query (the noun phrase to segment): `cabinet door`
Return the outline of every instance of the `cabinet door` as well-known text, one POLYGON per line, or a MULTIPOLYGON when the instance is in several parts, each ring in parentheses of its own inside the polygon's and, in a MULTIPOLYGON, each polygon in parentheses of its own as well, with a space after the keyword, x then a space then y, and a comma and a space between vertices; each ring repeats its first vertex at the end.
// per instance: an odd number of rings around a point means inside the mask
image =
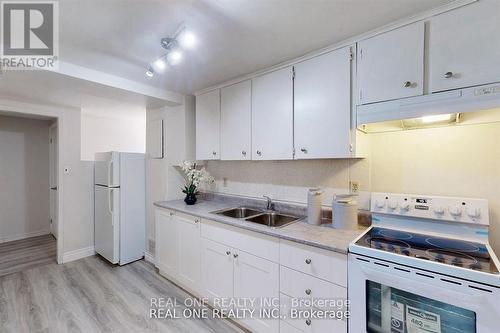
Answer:
POLYGON ((288 67, 283 69, 252 79, 252 159, 257 160, 270 160, 293 159, 293 125, 292 68, 288 67))
POLYGON ((178 233, 178 280, 193 291, 199 291, 200 273, 200 222, 199 218, 193 217, 186 217, 174 215, 172 219, 177 225, 178 233))
POLYGON ((314 58, 300 63, 295 66, 294 92, 294 115, 295 157, 299 159, 333 158, 350 157, 351 90, 351 72, 350 47, 346 47, 314 58))
POLYGON ((424 22, 417 22, 373 37, 359 42, 358 47, 358 63, 359 97, 360 103, 364 104, 415 96, 423 94, 424 54, 424 22))
POLYGON ((498 82, 500 81, 500 39, 498 35, 500 28, 500 0, 483 0, 431 18, 430 24, 430 38, 429 42, 430 66, 430 89, 434 92, 498 82))
POLYGON ((220 158, 220 90, 217 89, 196 97, 196 158, 199 160, 212 160, 220 158))
MULTIPOLYGON (((279 298, 279 264, 260 258, 245 252, 235 250, 236 257, 234 261, 234 298, 253 298, 257 299, 256 305, 256 309, 260 309, 260 300, 263 299, 279 298)), ((254 332, 279 332, 279 320, 275 319, 262 319, 257 317, 252 318, 248 318, 241 320, 243 324, 249 328, 254 332)))
POLYGON ((226 298, 233 297, 233 253, 232 248, 210 240, 202 238, 201 246, 202 262, 201 268, 202 284, 201 296, 208 298, 212 302, 214 298, 226 298))
POLYGON ((251 159, 251 80, 241 82, 221 89, 221 160, 244 160, 251 159))
POLYGON ((177 256, 178 252, 177 241, 178 240, 177 233, 177 226, 172 219, 172 212, 161 210, 156 210, 156 230, 155 249, 156 265, 162 273, 165 273, 175 278, 177 277, 177 256))

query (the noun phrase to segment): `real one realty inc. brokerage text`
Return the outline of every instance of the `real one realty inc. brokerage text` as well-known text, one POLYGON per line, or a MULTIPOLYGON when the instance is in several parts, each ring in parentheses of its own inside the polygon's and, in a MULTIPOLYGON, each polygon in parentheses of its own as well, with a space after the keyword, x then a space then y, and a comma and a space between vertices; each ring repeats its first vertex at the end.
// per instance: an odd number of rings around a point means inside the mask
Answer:
POLYGON ((178 319, 182 318, 205 319, 211 318, 232 319, 246 319, 250 318, 271 319, 330 319, 345 320, 350 316, 348 311, 349 301, 345 299, 296 298, 290 298, 290 301, 283 304, 280 302, 280 298, 244 298, 200 298, 190 297, 180 300, 174 297, 169 298, 161 297, 152 297, 150 303, 149 317, 153 319, 178 319))

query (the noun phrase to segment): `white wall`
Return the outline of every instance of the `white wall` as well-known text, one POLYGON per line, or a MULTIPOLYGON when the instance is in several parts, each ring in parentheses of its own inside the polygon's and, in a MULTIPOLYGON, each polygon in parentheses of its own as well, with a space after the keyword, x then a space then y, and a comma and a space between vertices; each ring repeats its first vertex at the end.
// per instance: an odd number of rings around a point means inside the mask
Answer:
POLYGON ((145 153, 146 139, 146 111, 145 107, 132 104, 123 103, 119 101, 91 96, 85 96, 82 106, 81 113, 81 156, 82 160, 94 161, 95 152, 112 151, 121 151, 128 152, 145 153))
POLYGON ((454 196, 460 196, 484 198, 488 200, 490 209, 490 240, 497 254, 500 254, 500 123, 492 123, 450 127, 375 134, 370 134, 371 148, 370 166, 371 170, 371 191, 380 191, 414 193, 454 196))
POLYGON ((195 128, 194 97, 187 95, 183 105, 172 107, 166 107, 158 109, 152 109, 147 111, 147 122, 162 118, 164 122, 164 159, 147 159, 147 234, 149 246, 147 247, 150 253, 154 253, 154 240, 155 236, 154 213, 154 208, 153 203, 157 201, 178 199, 183 198, 182 187, 184 183, 184 179, 182 174, 177 166, 185 160, 193 160, 195 149, 195 128))
POLYGON ((50 121, 4 116, 0 116, 0 242, 36 236, 50 233, 49 198, 49 131, 50 121))

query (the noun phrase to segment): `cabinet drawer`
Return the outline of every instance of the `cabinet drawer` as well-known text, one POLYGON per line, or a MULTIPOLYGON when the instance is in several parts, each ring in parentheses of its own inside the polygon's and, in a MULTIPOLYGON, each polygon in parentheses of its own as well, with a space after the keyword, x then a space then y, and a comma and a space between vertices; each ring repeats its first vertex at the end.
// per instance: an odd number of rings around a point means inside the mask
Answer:
POLYGON ((337 285, 311 276, 285 267, 281 266, 280 273, 280 292, 289 296, 296 298, 310 298, 333 299, 341 299, 343 300, 347 298, 347 289, 337 285))
POLYGON ((275 238, 250 231, 226 225, 212 221, 203 219, 201 229, 201 234, 203 238, 209 239, 229 246, 252 254, 259 257, 278 263, 279 261, 279 240, 275 238))
MULTIPOLYGON (((295 328, 295 330, 290 330, 290 332, 319 333, 347 333, 347 322, 346 320, 310 318, 306 318, 306 316, 300 316, 296 318, 291 318, 288 310, 289 306, 292 302, 292 298, 286 295, 282 294, 280 295, 281 311, 281 316, 287 324, 295 328)), ((283 331, 280 326, 280 331, 283 332, 283 331)), ((283 320, 279 323, 282 324, 283 320)))
POLYGON ((280 240, 280 264, 299 271, 315 276, 347 288, 347 257, 346 255, 333 252, 287 241, 280 240))

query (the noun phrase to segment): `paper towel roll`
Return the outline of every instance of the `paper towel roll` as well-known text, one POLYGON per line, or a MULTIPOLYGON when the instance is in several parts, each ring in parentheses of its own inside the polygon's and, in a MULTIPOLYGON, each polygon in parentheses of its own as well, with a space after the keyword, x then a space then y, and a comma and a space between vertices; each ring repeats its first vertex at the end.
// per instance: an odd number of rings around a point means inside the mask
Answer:
POLYGON ((358 221, 358 207, 357 203, 353 197, 349 196, 335 196, 333 202, 332 206, 333 216, 333 227, 339 229, 353 230, 357 229, 358 221))
POLYGON ((307 220, 309 224, 317 225, 321 225, 321 209, 322 197, 323 191, 319 188, 313 188, 308 190, 308 218, 307 220))

